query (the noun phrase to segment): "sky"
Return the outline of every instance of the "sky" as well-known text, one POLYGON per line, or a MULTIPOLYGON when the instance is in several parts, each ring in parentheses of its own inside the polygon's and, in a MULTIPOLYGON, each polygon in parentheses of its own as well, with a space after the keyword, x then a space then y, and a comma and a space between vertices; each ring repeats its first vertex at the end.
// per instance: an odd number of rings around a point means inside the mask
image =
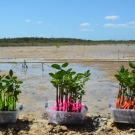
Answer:
POLYGON ((91 40, 135 40, 135 0, 0 0, 0 38, 6 38, 29 37, 60 38, 73 38, 91 40))

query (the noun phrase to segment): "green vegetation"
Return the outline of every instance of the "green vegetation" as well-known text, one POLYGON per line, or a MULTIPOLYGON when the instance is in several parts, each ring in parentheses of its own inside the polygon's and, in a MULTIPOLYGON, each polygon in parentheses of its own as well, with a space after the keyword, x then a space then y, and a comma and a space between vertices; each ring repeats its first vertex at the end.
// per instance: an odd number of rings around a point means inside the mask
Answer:
POLYGON ((21 94, 20 85, 20 84, 24 83, 22 81, 18 81, 16 76, 13 76, 13 72, 11 69, 9 72, 9 75, 4 75, 0 76, 0 111, 15 111, 16 109, 16 104, 18 101, 18 96, 20 92, 21 94))
POLYGON ((115 76, 119 82, 119 86, 120 86, 118 93, 118 97, 116 102, 116 106, 117 108, 128 109, 135 109, 135 66, 133 62, 129 61, 129 65, 131 69, 130 72, 128 69, 124 69, 126 68, 122 65, 120 69, 121 70, 118 70, 116 75, 115 76))
POLYGON ((91 40, 87 40, 71 38, 44 38, 40 37, 42 38, 34 37, 24 37, 22 38, 6 38, 0 39, 0 47, 17 46, 52 46, 56 45, 54 46, 70 45, 90 45, 107 44, 125 44, 129 45, 131 44, 135 44, 135 40, 94 40, 96 41, 91 40))
POLYGON ((85 93, 84 88, 85 83, 90 79, 90 76, 91 74, 89 70, 85 71, 87 72, 81 73, 77 73, 70 68, 68 69, 64 69, 68 67, 68 63, 67 62, 61 65, 57 64, 50 65, 50 66, 58 71, 54 73, 49 73, 49 74, 52 78, 51 82, 56 89, 56 110, 59 111, 68 111, 70 112, 75 111, 79 112, 81 111, 81 107, 82 97, 85 93), (77 106, 78 108, 78 109, 76 108, 77 106))

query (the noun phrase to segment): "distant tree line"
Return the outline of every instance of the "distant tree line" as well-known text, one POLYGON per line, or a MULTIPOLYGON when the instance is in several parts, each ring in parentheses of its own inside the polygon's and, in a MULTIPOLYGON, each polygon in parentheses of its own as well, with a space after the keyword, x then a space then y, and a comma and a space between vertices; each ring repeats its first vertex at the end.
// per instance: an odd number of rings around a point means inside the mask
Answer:
POLYGON ((107 44, 129 44, 127 45, 134 44, 135 46, 135 40, 86 40, 82 39, 68 38, 51 38, 35 37, 24 37, 20 38, 4 38, 0 39, 0 45, 1 47, 14 46, 52 46, 56 45, 54 46, 70 45, 90 45, 107 44))

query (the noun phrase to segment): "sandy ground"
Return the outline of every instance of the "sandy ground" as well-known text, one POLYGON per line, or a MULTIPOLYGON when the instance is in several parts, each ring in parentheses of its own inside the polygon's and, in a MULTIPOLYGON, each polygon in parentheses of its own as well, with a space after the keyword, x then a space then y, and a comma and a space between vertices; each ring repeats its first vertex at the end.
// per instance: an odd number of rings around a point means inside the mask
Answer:
MULTIPOLYGON (((117 95, 118 84, 116 79, 115 79, 114 75, 121 65, 128 67, 128 63, 123 61, 133 60, 131 61, 135 60, 135 49, 134 45, 92 45, 90 46, 84 45, 81 46, 64 46, 56 47, 57 46, 46 47, 0 47, 0 58, 1 60, 6 59, 13 59, 15 60, 20 59, 24 60, 23 59, 27 60, 27 59, 48 61, 68 61, 74 63, 78 63, 84 66, 91 67, 92 67, 101 71, 103 71, 102 74, 97 74, 93 75, 97 78, 97 81, 92 81, 88 83, 87 84, 85 88, 86 90, 86 94, 83 98, 83 102, 87 105, 89 109, 89 113, 105 114, 110 113, 110 109, 108 108, 108 104, 111 102, 115 101, 115 99, 117 95), (111 61, 114 60, 116 61, 111 61)), ((44 108, 44 104, 47 100, 54 99, 55 99, 55 94, 54 90, 48 79, 46 82, 42 81, 38 82, 36 81, 40 78, 32 77, 34 78, 26 78, 22 80, 26 83, 22 85, 22 93, 20 96, 20 100, 23 104, 25 107, 22 113, 36 113, 40 117, 45 110, 44 108)), ((1 74, 5 71, 0 70, 0 74, 1 74)))
POLYGON ((86 60, 87 59, 134 59, 135 55, 134 50, 135 52, 135 48, 134 45, 93 45, 89 46, 85 45, 80 46, 82 45, 77 46, 62 46, 58 47, 54 46, 42 47, 41 46, 37 47, 0 47, 0 58, 11 58, 15 59, 19 58, 28 59, 26 58, 38 59, 40 58, 45 60, 50 58, 51 59, 73 59, 81 58, 86 60))

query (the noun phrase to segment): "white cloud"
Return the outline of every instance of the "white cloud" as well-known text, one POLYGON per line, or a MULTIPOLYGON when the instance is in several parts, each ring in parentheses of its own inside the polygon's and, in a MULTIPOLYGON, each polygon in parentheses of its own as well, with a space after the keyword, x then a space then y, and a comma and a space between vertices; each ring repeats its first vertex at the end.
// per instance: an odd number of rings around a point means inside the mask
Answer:
POLYGON ((114 24, 110 23, 102 25, 105 27, 116 28, 128 28, 135 29, 135 22, 133 20, 132 22, 123 24, 114 24))
POLYGON ((108 20, 115 20, 119 18, 119 16, 106 16, 105 19, 108 20))
POLYGON ((84 31, 85 33, 85 31, 89 32, 93 32, 95 30, 85 29, 81 29, 78 31, 84 31))
POLYGON ((109 24, 105 24, 102 26, 107 27, 115 27, 115 24, 107 23, 109 24))
POLYGON ((27 24, 29 22, 31 21, 28 19, 26 19, 27 24))
POLYGON ((36 22, 39 24, 43 24, 43 22, 41 21, 36 22))
POLYGON ((107 23, 109 24, 104 24, 104 27, 111 27, 115 28, 126 27, 126 28, 130 26, 126 24, 117 24, 107 23))
POLYGON ((80 24, 80 26, 89 26, 91 24, 87 23, 84 23, 80 24))
POLYGON ((126 25, 128 24, 117 24, 116 27, 125 27, 125 28, 130 26, 126 25))

